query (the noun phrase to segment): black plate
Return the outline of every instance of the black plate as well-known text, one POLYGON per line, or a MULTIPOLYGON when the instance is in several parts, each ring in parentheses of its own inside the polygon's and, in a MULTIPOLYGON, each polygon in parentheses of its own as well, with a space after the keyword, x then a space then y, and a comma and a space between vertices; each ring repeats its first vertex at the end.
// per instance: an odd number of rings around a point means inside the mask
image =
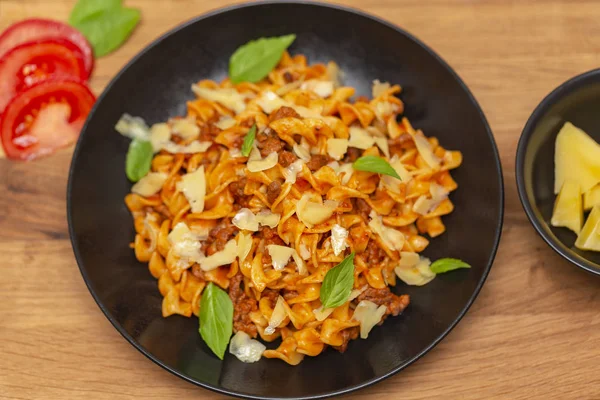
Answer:
POLYGON ((565 122, 569 121, 586 132, 597 141, 600 141, 600 68, 578 76, 564 83, 547 96, 536 109, 526 124, 519 142, 516 158, 516 176, 519 195, 526 214, 538 233, 555 251, 574 264, 590 272, 600 275, 600 253, 580 250, 574 247, 576 234, 565 228, 557 228, 550 225, 555 200, 554 189, 554 160, 556 136, 565 122))
POLYGON ((184 24, 160 38, 131 61, 108 86, 90 115, 74 153, 68 189, 68 211, 70 231, 75 254, 83 276, 94 298, 116 329, 142 353, 171 372, 191 382, 222 393, 253 398, 319 398, 358 389, 388 377, 412 363, 439 342, 457 323, 475 299, 491 267, 500 236, 503 211, 503 190, 500 161, 493 137, 482 111, 465 85, 446 63, 419 41, 393 25, 357 11, 336 6, 304 3, 263 3, 233 7, 211 13, 184 24), (223 362, 213 355, 199 337, 197 319, 176 316, 161 318, 161 296, 145 265, 137 262, 128 244, 134 236, 132 220, 122 200, 131 187, 124 174, 124 162, 129 140, 116 133, 112 127, 124 111, 154 123, 185 112, 185 101, 193 97, 189 85, 203 78, 221 79, 226 76, 229 57, 236 48, 250 39, 296 32, 297 39, 289 51, 307 55, 310 62, 336 60, 345 72, 345 83, 358 88, 358 94, 369 95, 372 80, 377 79, 402 84, 407 115, 415 126, 438 138, 446 148, 462 150, 465 164, 453 174, 461 188, 451 196, 457 210, 446 218, 448 232, 432 242, 425 254, 433 259, 449 256, 459 257, 471 263, 473 268, 440 276, 423 288, 398 286, 395 291, 411 294, 412 303, 402 317, 388 319, 383 326, 374 328, 367 340, 353 341, 344 355, 331 349, 315 358, 308 357, 296 368, 277 360, 264 359, 255 364, 244 364, 228 354, 223 362))

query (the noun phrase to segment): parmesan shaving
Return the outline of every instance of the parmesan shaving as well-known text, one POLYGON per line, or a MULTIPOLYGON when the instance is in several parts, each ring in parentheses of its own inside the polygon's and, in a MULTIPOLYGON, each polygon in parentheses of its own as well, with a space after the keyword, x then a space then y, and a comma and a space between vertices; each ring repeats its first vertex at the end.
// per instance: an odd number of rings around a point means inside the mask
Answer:
POLYGON ((162 145, 162 149, 174 154, 178 153, 189 154, 205 152, 212 144, 212 142, 206 142, 194 141, 187 145, 178 145, 173 142, 169 141, 162 145))
POLYGON ((360 335, 361 339, 366 339, 373 327, 380 322, 387 309, 386 305, 376 306, 378 305, 368 300, 364 300, 359 303, 354 311, 353 319, 359 321, 360 325, 360 335))
POLYGON ((429 198, 425 195, 421 195, 415 202, 413 205, 413 211, 421 215, 425 215, 435 210, 447 197, 448 193, 444 187, 435 183, 430 183, 430 190, 431 198, 429 198))
POLYGON ((272 213, 269 209, 261 210, 256 216, 249 208, 241 208, 232 219, 232 224, 242 230, 254 231, 258 231, 260 225, 269 226, 270 228, 274 228, 278 225, 280 218, 280 214, 272 213))
POLYGON ((200 128, 195 124, 194 120, 187 118, 182 118, 173 120, 172 125, 172 131, 183 139, 186 140, 193 139, 199 136, 200 132, 200 128))
POLYGON ((412 175, 408 172, 396 154, 390 159, 390 164, 394 169, 401 179, 400 181, 393 177, 385 175, 382 176, 382 181, 384 186, 391 190, 395 192, 400 192, 400 183, 408 183, 412 179, 412 175))
POLYGON ((250 252, 252 248, 253 243, 251 234, 247 234, 240 232, 237 236, 237 240, 238 258, 240 263, 244 261, 250 252))
POLYGON ((382 217, 377 214, 373 209, 369 216, 371 219, 368 225, 371 230, 377 234, 388 248, 392 250, 402 250, 405 240, 404 234, 401 232, 392 228, 383 225, 382 221, 382 217))
POLYGON ((419 262, 415 265, 411 267, 399 266, 395 268, 395 272, 399 279, 409 285, 422 286, 428 283, 434 279, 436 275, 435 273, 431 271, 430 266, 431 263, 429 259, 425 258, 421 258, 419 262))
POLYGON ((329 308, 323 309, 322 305, 321 307, 318 308, 313 310, 313 314, 314 314, 317 321, 324 321, 334 310, 334 308, 329 308))
POLYGON ((349 143, 347 139, 329 138, 327 141, 327 152, 333 159, 337 160, 341 160, 347 152, 348 147, 348 143, 349 143))
POLYGON ((376 145, 380 148, 384 155, 388 158, 390 157, 388 140, 384 137, 375 137, 373 139, 376 145))
POLYGON ((294 249, 289 247, 278 245, 266 245, 267 249, 270 256, 271 256, 273 268, 279 271, 283 270, 288 263, 292 255, 295 251, 294 249))
POLYGON ((166 181, 169 175, 165 173, 155 172, 150 172, 145 176, 141 178, 138 182, 133 185, 131 190, 132 192, 144 197, 148 197, 153 195, 159 192, 166 181))
POLYGON ((256 215, 256 219, 260 225, 267 226, 271 228, 276 228, 279 223, 281 215, 277 213, 272 213, 270 210, 266 209, 261 211, 256 215))
POLYGON ((237 114, 242 113, 246 108, 245 99, 246 101, 247 96, 243 95, 233 88, 226 88, 210 89, 201 87, 195 84, 192 85, 192 90, 198 97, 217 102, 223 106, 232 110, 237 114))
MULTIPOLYGON (((296 203, 296 213, 298 217, 308 228, 312 228, 313 226, 324 222, 332 216, 337 206, 337 201, 327 200, 323 203, 319 203, 310 201, 311 195, 309 194, 304 194, 300 200, 296 203)), ((322 200, 320 196, 318 198, 321 202, 322 200)))
POLYGON ((306 162, 310 161, 311 157, 310 150, 303 146, 298 144, 294 144, 293 149, 294 154, 302 160, 306 162))
POLYGON ((303 260, 300 256, 297 251, 294 250, 293 254, 292 252, 292 257, 297 266, 298 273, 301 275, 307 275, 308 273, 308 269, 307 271, 306 265, 303 260))
POLYGON ((434 153, 431 144, 426 137, 418 133, 412 136, 417 149, 420 155, 430 168, 435 169, 439 168, 441 160, 434 153))
POLYGON ((242 331, 238 331, 231 339, 229 347, 229 352, 241 361, 245 363, 253 363, 259 361, 267 347, 257 340, 251 338, 248 334, 242 331))
POLYGON ((221 117, 217 123, 216 122, 215 126, 222 130, 225 130, 230 128, 236 125, 237 121, 233 118, 229 117, 221 117))
POLYGON ((375 139, 364 129, 356 127, 350 127, 349 130, 350 135, 350 139, 348 145, 349 147, 353 147, 365 150, 371 147, 375 144, 375 139))
POLYGON ((288 183, 292 183, 292 184, 296 182, 297 176, 302 170, 305 163, 305 161, 301 159, 298 159, 283 170, 283 174, 286 179, 285 182, 288 183))
POLYGON ((265 91, 255 102, 262 108, 265 113, 269 114, 283 106, 289 107, 295 110, 301 117, 306 118, 320 118, 323 116, 319 112, 305 107, 296 105, 288 102, 283 99, 273 92, 271 91, 265 91))
POLYGON ((166 144, 170 142, 171 134, 171 130, 168 124, 164 123, 158 123, 153 125, 150 129, 150 141, 152 145, 153 149, 155 153, 160 151, 166 144))
POLYGON ((226 265, 230 264, 234 262, 238 255, 237 243, 236 243, 235 239, 230 239, 226 244, 223 250, 215 253, 199 261, 198 262, 200 266, 203 271, 209 271, 218 268, 219 266, 226 265))
POLYGON ((287 316, 286 310, 284 305, 285 301, 283 297, 279 296, 276 304, 270 317, 268 326, 264 330, 265 334, 271 335, 275 333, 275 329, 284 321, 287 316))
POLYGON ((340 165, 336 160, 326 165, 332 168, 338 177, 340 177, 342 185, 346 185, 348 183, 351 177, 354 172, 354 170, 351 163, 345 163, 340 165))
POLYGON ((268 156, 263 159, 261 158, 260 153, 257 148, 253 148, 247 163, 247 169, 251 172, 258 172, 267 170, 277 165, 278 161, 278 153, 274 152, 269 154, 268 156))
POLYGON ((204 166, 200 166, 197 170, 182 176, 181 181, 177 182, 176 189, 184 194, 190 205, 192 213, 201 213, 204 209, 204 203, 206 191, 206 181, 204 169, 204 166))
POLYGON ((130 115, 125 113, 121 117, 115 126, 115 130, 122 135, 132 139, 144 140, 147 141, 149 136, 149 129, 146 123, 142 118, 138 117, 134 117, 130 115))
POLYGON ((373 81, 372 90, 372 98, 376 98, 388 91, 391 87, 390 83, 388 82, 381 82, 377 79, 373 81))
POLYGON ((304 243, 300 243, 299 248, 299 253, 302 259, 304 260, 308 260, 311 258, 311 254, 310 251, 304 243))
POLYGON ((311 91, 317 95, 322 98, 326 98, 332 95, 334 90, 334 81, 307 80, 299 87, 303 90, 307 90, 311 91))
POLYGON ((331 228, 331 243, 335 256, 340 255, 348 246, 346 239, 348 236, 348 231, 340 225, 336 224, 331 228))
POLYGON ((181 259, 190 262, 198 262, 205 258, 205 257, 201 250, 201 244, 197 237, 193 233, 184 222, 179 222, 168 235, 168 239, 172 247, 171 248, 175 255, 181 259))
POLYGON ((254 213, 250 209, 246 208, 241 208, 232 219, 232 224, 238 228, 242 230, 254 231, 258 231, 259 227, 259 224, 254 213))

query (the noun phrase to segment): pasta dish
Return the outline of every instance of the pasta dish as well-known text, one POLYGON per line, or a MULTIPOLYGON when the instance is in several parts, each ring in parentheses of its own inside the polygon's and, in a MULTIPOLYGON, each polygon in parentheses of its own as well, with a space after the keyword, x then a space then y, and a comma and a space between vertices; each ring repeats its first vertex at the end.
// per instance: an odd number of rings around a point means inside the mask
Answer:
POLYGON ((355 96, 355 88, 341 85, 342 73, 335 63, 309 65, 304 55, 291 56, 285 50, 275 67, 259 82, 201 81, 191 85, 196 98, 187 103, 187 115, 149 126, 141 119, 124 114, 115 129, 151 148, 147 161, 149 171, 139 178, 124 200, 133 217, 136 235, 131 245, 138 261, 146 263, 163 297, 161 314, 200 318, 200 334, 218 356, 222 338, 231 353, 246 363, 262 358, 277 358, 296 366, 306 356, 317 356, 329 346, 343 353, 352 339, 365 339, 376 325, 401 314, 411 303, 408 295, 395 295, 389 287, 426 284, 437 276, 430 260, 421 254, 432 239, 446 232, 442 218, 455 208, 447 195, 458 187, 449 171, 461 165, 462 153, 444 149, 435 137, 427 137, 403 116, 404 105, 398 96, 401 86, 374 81, 371 97, 355 96), (277 342, 268 349, 262 343, 277 342), (215 291, 207 294, 209 285, 215 291))

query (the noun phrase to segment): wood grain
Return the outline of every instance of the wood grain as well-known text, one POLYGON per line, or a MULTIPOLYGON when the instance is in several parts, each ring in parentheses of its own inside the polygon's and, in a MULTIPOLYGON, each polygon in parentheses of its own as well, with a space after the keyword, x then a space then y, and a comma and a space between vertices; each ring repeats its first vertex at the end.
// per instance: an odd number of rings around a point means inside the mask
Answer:
MULTIPOLYGON (((506 187, 506 216, 501 246, 489 279, 468 315, 437 348, 399 375, 346 398, 351 399, 425 399, 441 397, 456 399, 498 398, 503 399, 600 398, 600 364, 597 350, 600 346, 600 280, 569 265, 547 247, 530 226, 519 203, 514 182, 514 155, 520 132, 532 110, 549 91, 568 78, 600 65, 600 3, 593 0, 368 0, 346 0, 339 3, 361 8, 398 24, 425 41, 453 66, 477 97, 490 122, 501 153, 506 187)), ((223 398, 172 376, 149 361, 119 336, 95 305, 79 273, 68 240, 65 200, 67 174, 72 148, 42 161, 26 164, 0 161, 0 255, 2 276, 0 280, 0 399, 212 399, 223 398)), ((110 56, 98 60, 91 86, 97 94, 128 60, 158 35, 193 17, 232 2, 215 0, 127 0, 126 4, 143 9, 142 23, 125 46, 110 56)), ((0 30, 23 18, 38 16, 66 20, 74 0, 0 0, 0 30)))

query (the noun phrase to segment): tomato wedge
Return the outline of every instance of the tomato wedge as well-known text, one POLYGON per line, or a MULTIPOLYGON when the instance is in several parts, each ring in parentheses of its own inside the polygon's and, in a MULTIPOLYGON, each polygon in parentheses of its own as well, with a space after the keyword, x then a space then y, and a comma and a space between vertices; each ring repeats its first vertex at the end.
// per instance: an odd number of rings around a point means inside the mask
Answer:
POLYGON ((11 26, 0 35, 0 57, 1 57, 15 47, 21 44, 32 41, 47 39, 63 39, 68 40, 77 46, 83 56, 86 74, 85 79, 89 77, 92 71, 94 63, 92 48, 89 43, 83 35, 75 29, 63 23, 56 21, 44 19, 27 19, 11 26))
POLYGON ((65 79, 85 80, 86 74, 83 57, 76 46, 70 42, 62 39, 51 39, 47 40, 26 43, 16 47, 0 58, 0 114, 15 95, 28 87, 45 80, 52 79, 65 79))
POLYGON ((30 160, 53 153, 57 149, 67 146, 75 142, 86 119, 96 99, 87 86, 74 80, 48 80, 33 86, 20 93, 8 104, 0 120, 0 134, 3 146, 8 158, 20 160, 30 160))

